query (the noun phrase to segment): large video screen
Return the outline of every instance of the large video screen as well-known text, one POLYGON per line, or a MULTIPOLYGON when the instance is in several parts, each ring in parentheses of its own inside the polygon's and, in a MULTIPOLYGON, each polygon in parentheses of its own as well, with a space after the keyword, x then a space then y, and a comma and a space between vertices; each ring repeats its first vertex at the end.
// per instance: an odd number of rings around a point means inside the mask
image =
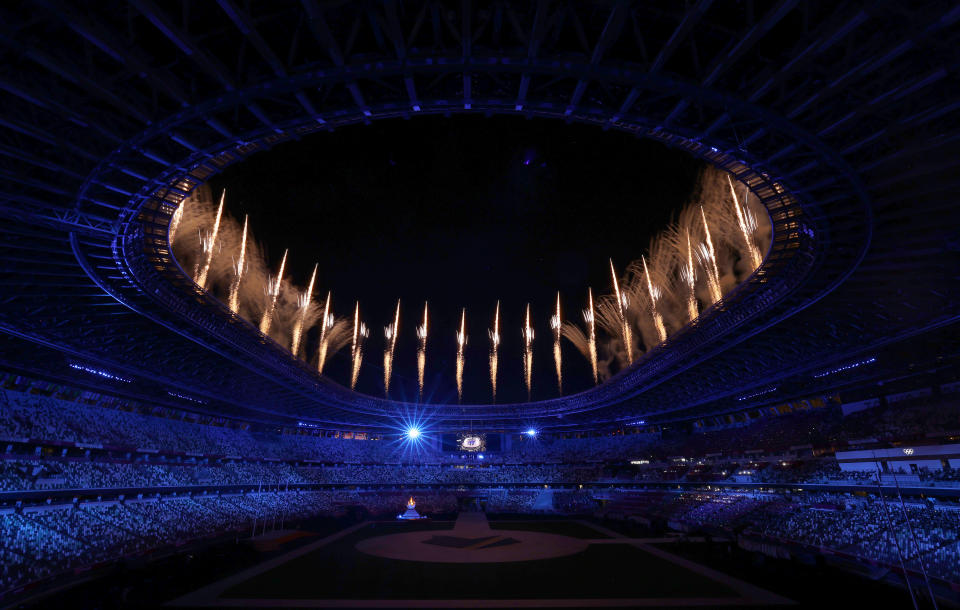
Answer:
POLYGON ((470 433, 461 433, 458 437, 458 450, 466 452, 481 452, 486 451, 486 434, 470 433))
POLYGON ((500 434, 490 434, 474 432, 462 432, 455 434, 443 434, 441 440, 443 451, 452 452, 482 453, 499 451, 501 447, 500 434))

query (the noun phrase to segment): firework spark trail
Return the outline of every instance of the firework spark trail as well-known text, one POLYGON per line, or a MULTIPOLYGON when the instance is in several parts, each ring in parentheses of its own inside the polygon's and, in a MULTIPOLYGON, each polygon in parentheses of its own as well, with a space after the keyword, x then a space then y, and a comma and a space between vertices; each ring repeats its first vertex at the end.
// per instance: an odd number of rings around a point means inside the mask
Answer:
POLYGON ((633 353, 632 330, 626 316, 626 311, 629 306, 629 301, 626 295, 622 294, 619 288, 618 280, 612 260, 610 258, 610 266, 615 294, 622 328, 622 333, 624 340, 628 364, 632 364, 633 358, 633 353))
POLYGON ((707 272, 708 286, 713 304, 720 301, 722 297, 722 291, 720 286, 719 273, 717 265, 716 256, 708 223, 702 205, 700 209, 705 231, 706 239, 705 243, 701 244, 698 249, 698 253, 702 264, 707 272))
POLYGON ((534 337, 534 330, 531 326, 530 321, 530 305, 528 302, 526 310, 525 324, 522 333, 525 345, 523 366, 524 372, 525 383, 528 394, 528 402, 531 398, 532 390, 532 371, 533 357, 532 344, 534 337))
POLYGON ((595 326, 595 317, 594 304, 592 294, 592 288, 588 288, 588 309, 583 310, 583 317, 588 327, 589 354, 595 386, 598 382, 598 367, 595 326))
POLYGON ((686 266, 680 268, 680 277, 686 287, 686 302, 689 321, 693 322, 699 315, 697 302, 695 285, 696 281, 696 273, 693 258, 693 251, 690 238, 689 231, 686 232, 687 248, 687 253, 686 266))
POLYGON ((465 329, 465 307, 462 311, 460 329, 456 334, 457 343, 458 345, 456 361, 456 381, 458 393, 458 401, 462 403, 463 387, 464 353, 464 348, 467 342, 467 337, 465 329))
POLYGON ((746 245, 752 267, 750 269, 755 269, 759 267, 762 261, 761 254, 754 241, 752 236, 756 230, 756 221, 751 212, 742 208, 736 194, 731 178, 727 175, 727 180, 729 185, 740 230, 746 245))
POLYGON ((169 242, 172 246, 175 240, 176 233, 183 216, 187 201, 189 201, 191 197, 186 197, 181 203, 172 215, 169 230, 169 242))
POLYGON ((419 343, 417 358, 418 374, 418 387, 419 397, 421 400, 423 396, 425 372, 426 352, 426 348, 428 332, 428 304, 425 302, 422 326, 418 326, 416 330, 419 343))
POLYGON ((501 341, 499 315, 500 303, 498 299, 496 306, 494 323, 493 328, 488 330, 488 334, 490 341, 490 352, 489 361, 492 396, 494 403, 496 401, 498 370, 498 356, 500 341, 501 341))
POLYGON ((200 273, 202 265, 201 259, 205 257, 210 243, 208 238, 209 236, 202 228, 198 228, 198 237, 200 245, 200 253, 202 256, 195 261, 193 268, 193 274, 194 282, 198 283, 200 273))
POLYGON ((555 339, 553 349, 554 358, 558 387, 558 393, 562 396, 562 358, 561 345, 562 323, 560 307, 560 294, 558 290, 556 306, 556 313, 551 317, 550 322, 551 327, 554 331, 555 335, 555 339))
POLYGON ((235 263, 234 269, 235 271, 235 276, 230 288, 228 303, 230 309, 235 314, 239 312, 239 290, 245 268, 246 246, 248 227, 248 216, 245 216, 240 249, 239 256, 235 263))
POLYGON ((204 263, 199 272, 196 282, 201 288, 206 289, 206 284, 210 266, 215 252, 215 246, 219 231, 225 198, 225 189, 221 197, 214 223, 214 226, 209 241, 209 245, 205 244, 205 248, 207 256, 204 263))
POLYGON ((658 334, 659 343, 666 341, 666 331, 662 316, 659 312, 657 306, 658 301, 661 295, 661 290, 653 285, 647 266, 646 258, 642 256, 642 259, 649 297, 651 302, 651 311, 654 324, 658 334))
POLYGON ((297 358, 302 336, 302 332, 311 303, 313 291, 318 265, 316 263, 308 285, 307 290, 299 296, 298 303, 300 314, 297 318, 292 332, 291 353, 297 358))
MULTIPOLYGON (((646 302, 649 295, 657 334, 698 318, 700 306, 723 299, 723 281, 744 279, 749 273, 748 264, 762 265, 762 254, 769 242, 769 224, 758 229, 757 222, 765 223, 766 215, 755 215, 748 192, 738 195, 731 176, 719 170, 703 184, 703 203, 686 206, 673 226, 667 230, 663 244, 654 239, 646 260, 633 261, 624 274, 629 280, 617 277, 611 260, 615 295, 599 299, 595 309, 590 291, 591 306, 583 311, 587 327, 561 321, 560 336, 566 336, 591 363, 597 383, 600 372, 597 341, 610 340, 617 358, 623 357, 619 350, 626 348, 628 362, 634 361, 635 323, 646 329, 644 313, 628 311, 631 302, 646 302), (597 322, 609 337, 596 337, 597 322), (729 214, 729 196, 733 196, 734 215, 729 214), (639 279, 641 272, 647 276, 646 284, 639 279), (658 315, 664 329, 655 321, 658 315)), ((220 274, 227 278, 222 296, 233 313, 258 321, 263 333, 286 336, 291 331, 291 352, 303 349, 316 304, 312 302, 312 290, 292 303, 282 290, 287 252, 276 276, 260 270, 267 266, 253 240, 248 217, 244 220, 242 234, 238 223, 223 213, 225 192, 217 205, 207 192, 193 195, 173 210, 168 231, 170 242, 199 285, 212 291, 220 287, 220 274), (267 276, 264 304, 241 314, 247 302, 241 303, 241 290, 253 297, 250 291, 259 289, 261 275, 267 276), (222 258, 224 248, 235 257, 231 269, 222 258), (238 249, 232 241, 234 234, 242 235, 238 249), (199 232, 199 242, 191 238, 199 232), (259 279, 247 281, 255 273, 259 279)), ((322 373, 327 359, 351 342, 350 318, 334 319, 329 294, 320 328, 317 368, 322 373)), ((495 401, 498 379, 499 342, 490 341, 491 387, 495 401)), ((421 399, 424 387, 425 349, 418 356, 418 376, 421 399)), ((499 338, 499 303, 494 330, 499 338)), ((557 330, 551 319, 551 330, 557 330)), ((563 388, 558 374, 558 387, 563 388)))
POLYGON ((352 358, 351 385, 351 390, 355 389, 362 361, 363 352, 362 348, 363 344, 363 340, 369 336, 369 331, 365 324, 360 321, 359 314, 359 303, 357 301, 355 311, 351 354, 352 358))
POLYGON ((277 302, 281 289, 285 263, 287 258, 288 250, 285 250, 281 263, 280 269, 275 281, 271 278, 268 278, 267 294, 270 298, 270 302, 268 306, 265 310, 260 325, 260 330, 262 334, 269 335, 271 325, 277 302))
POLYGON ((400 299, 398 299, 395 315, 393 323, 385 327, 385 336, 387 343, 384 353, 384 386, 385 396, 389 396, 389 391, 392 373, 392 365, 397 336, 399 329, 400 299))
POLYGON ((330 311, 331 299, 332 293, 328 291, 328 295, 325 303, 323 315, 321 319, 321 325, 320 338, 318 352, 318 373, 322 373, 327 355, 328 345, 327 331, 334 326, 334 316, 330 311))

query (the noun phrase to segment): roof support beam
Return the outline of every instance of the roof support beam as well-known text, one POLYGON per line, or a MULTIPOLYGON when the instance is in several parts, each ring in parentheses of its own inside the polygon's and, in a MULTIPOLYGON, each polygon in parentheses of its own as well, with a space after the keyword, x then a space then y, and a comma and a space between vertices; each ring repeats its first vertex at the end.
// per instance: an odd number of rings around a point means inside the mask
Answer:
MULTIPOLYGON (((616 42, 620 35, 627 16, 627 8, 625 3, 619 2, 612 7, 604 28, 594 47, 590 60, 590 65, 596 65, 601 61, 604 54, 609 47, 616 42)), ((566 109, 565 114, 570 115, 579 103, 587 87, 589 80, 581 77, 577 84, 566 109)))
MULTIPOLYGON (((316 39, 326 50, 331 60, 338 68, 345 65, 344 57, 339 45, 331 32, 321 9, 315 0, 301 0, 303 6, 307 13, 310 27, 316 39)), ((346 84, 348 90, 359 108, 368 116, 370 115, 369 109, 358 86, 354 80, 346 84)))
MULTIPOLYGON (((676 51, 710 7, 714 0, 699 0, 694 6, 686 12, 680 23, 674 30, 667 42, 660 50, 649 68, 649 72, 653 74, 659 72, 676 51)), ((611 117, 611 122, 617 121, 631 109, 639 97, 640 91, 638 87, 633 87, 619 107, 618 112, 611 117)))
POLYGON ((920 30, 912 36, 900 42, 879 56, 874 52, 866 54, 861 62, 840 76, 832 80, 824 87, 795 106, 787 113, 787 117, 793 119, 814 104, 845 84, 850 79, 861 78, 892 62, 916 46, 917 42, 931 36, 952 25, 960 20, 960 6, 952 6, 942 16, 920 30))
MULTIPOLYGON (((705 78, 701 81, 703 87, 711 87, 720 77, 730 67, 762 38, 765 34, 785 17, 792 10, 799 0, 780 0, 775 7, 767 12, 761 20, 748 30, 744 36, 728 52, 717 57, 712 63, 705 78)), ((689 101, 685 99, 677 103, 666 119, 666 124, 671 124, 689 105, 689 101)))
POLYGON ((4 77, 0 77, 0 90, 6 91, 35 106, 59 115, 80 127, 87 128, 93 128, 116 145, 124 140, 111 130, 82 115, 72 108, 58 101, 51 99, 48 93, 44 93, 28 87, 21 83, 14 83, 4 77))
MULTIPOLYGON (((385 29, 393 43, 395 52, 397 57, 401 62, 405 62, 407 57, 406 43, 397 12, 396 0, 387 0, 384 5, 385 11, 385 29)), ((405 87, 411 107, 415 111, 420 111, 420 107, 414 81, 412 74, 406 73, 403 78, 405 87)))
POLYGON ((16 50, 54 74, 68 82, 85 90, 93 97, 101 99, 117 108, 129 116, 143 123, 149 122, 150 117, 141 110, 139 105, 122 98, 115 93, 109 85, 104 84, 102 79, 87 75, 88 71, 75 65, 71 65, 44 52, 36 45, 26 44, 19 40, 15 31, 7 24, 15 22, 8 16, 0 12, 0 42, 16 50))
POLYGON ((214 77, 226 90, 231 91, 235 89, 235 85, 225 69, 219 61, 212 57, 185 32, 179 27, 151 0, 129 0, 131 4, 185 54, 193 60, 210 75, 214 77))
POLYGON ((470 0, 461 0, 461 35, 460 33, 462 58, 464 66, 462 77, 463 96, 465 109, 469 109, 472 104, 472 76, 467 66, 471 62, 472 54, 472 43, 471 4, 470 0))
POLYGON ((713 0, 700 0, 689 10, 687 10, 681 22, 671 35, 666 44, 661 48, 656 57, 650 66, 649 71, 653 73, 659 72, 701 19, 712 4, 713 0))
POLYGON ((799 63, 807 58, 820 53, 830 48, 867 20, 868 16, 866 12, 860 11, 849 19, 843 22, 831 31, 823 33, 801 51, 793 56, 791 60, 786 64, 777 68, 776 72, 750 95, 749 101, 755 102, 767 92, 772 86, 781 81, 784 75, 791 74, 791 69, 799 63))
POLYGON ((250 42, 270 67, 276 76, 285 76, 287 72, 283 64, 260 35, 248 14, 234 6, 232 0, 217 0, 218 4, 240 31, 250 42))
MULTIPOLYGON (((547 15, 549 8, 550 0, 538 0, 533 22, 532 29, 528 39, 528 46, 526 58, 527 66, 529 67, 538 54, 540 45, 545 35, 547 15)), ((516 110, 522 110, 525 103, 531 78, 529 72, 523 72, 515 104, 516 110)))
POLYGON ((100 156, 79 147, 71 143, 64 141, 57 136, 33 125, 29 125, 18 120, 0 116, 0 126, 4 127, 35 139, 55 147, 67 150, 88 160, 95 162, 100 161, 100 156))
POLYGON ((0 144, 0 155, 4 156, 38 167, 63 174, 76 179, 84 179, 86 174, 69 169, 62 165, 49 160, 41 158, 27 151, 3 144, 0 144))

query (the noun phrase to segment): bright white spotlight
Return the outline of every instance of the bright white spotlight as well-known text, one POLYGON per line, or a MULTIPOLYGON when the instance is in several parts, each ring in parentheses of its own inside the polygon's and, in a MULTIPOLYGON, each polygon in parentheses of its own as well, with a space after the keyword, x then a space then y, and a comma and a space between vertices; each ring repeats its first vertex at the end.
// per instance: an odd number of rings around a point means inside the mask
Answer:
POLYGON ((421 433, 419 429, 415 427, 411 427, 407 430, 406 434, 409 439, 414 440, 419 437, 421 433))
POLYGON ((526 429, 525 434, 531 437, 535 437, 537 434, 537 430, 531 428, 527 430, 526 429))

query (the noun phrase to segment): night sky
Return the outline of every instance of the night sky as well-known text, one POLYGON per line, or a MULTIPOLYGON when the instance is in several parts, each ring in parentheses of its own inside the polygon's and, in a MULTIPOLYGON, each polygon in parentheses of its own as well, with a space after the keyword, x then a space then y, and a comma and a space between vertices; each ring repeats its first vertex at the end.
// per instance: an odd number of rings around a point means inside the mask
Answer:
MULTIPOLYGON (((332 289, 335 314, 351 316, 355 300, 360 300, 362 318, 371 329, 357 391, 382 396, 383 326, 390 322, 397 297, 402 303, 391 398, 416 398, 416 326, 420 321, 424 299, 429 300, 431 317, 427 365, 427 400, 455 403, 455 335, 461 307, 466 307, 469 341, 466 353, 464 403, 490 403, 487 329, 491 326, 496 300, 501 299, 501 354, 497 403, 527 400, 522 378, 522 321, 525 304, 531 302, 535 332, 533 399, 545 399, 557 396, 549 319, 559 289, 565 318, 580 322, 588 285, 598 294, 611 291, 608 257, 621 269, 645 252, 649 240, 687 202, 703 164, 681 152, 619 132, 549 121, 506 117, 424 117, 407 121, 393 120, 317 134, 258 153, 210 180, 215 193, 227 187, 229 212, 237 218, 248 212, 253 233, 265 247, 275 270, 285 247, 290 249, 288 268, 298 285, 305 286, 315 262, 319 262, 317 297, 332 289)), ((584 390, 592 384, 587 361, 564 339, 564 394, 584 390)), ((348 348, 340 352, 325 372, 338 382, 349 384, 348 348)))

